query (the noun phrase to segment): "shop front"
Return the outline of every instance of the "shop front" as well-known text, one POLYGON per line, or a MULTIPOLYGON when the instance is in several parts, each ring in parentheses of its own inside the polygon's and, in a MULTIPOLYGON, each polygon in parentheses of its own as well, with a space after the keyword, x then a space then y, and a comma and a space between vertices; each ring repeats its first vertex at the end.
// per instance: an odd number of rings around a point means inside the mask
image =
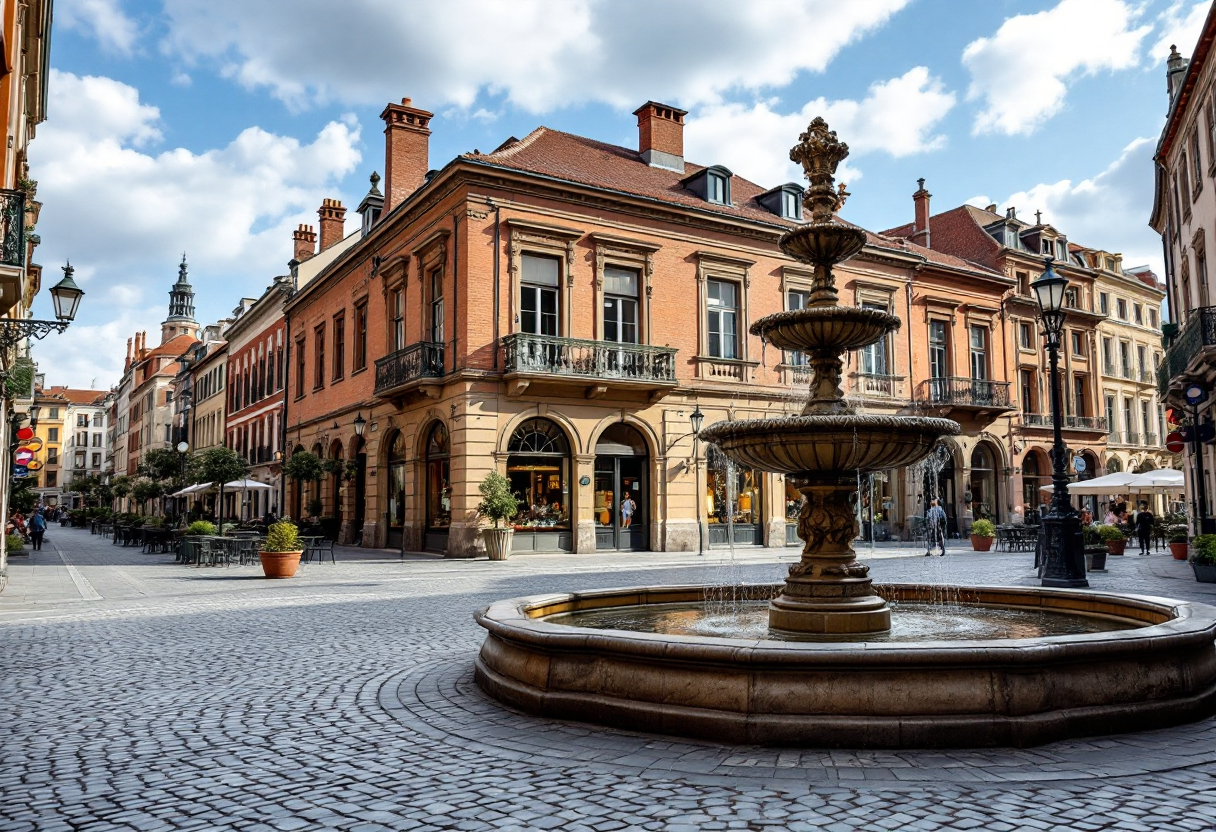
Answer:
POLYGON ((403 545, 405 514, 406 457, 405 436, 398 430, 391 439, 387 456, 387 509, 386 513, 387 527, 387 547, 391 549, 401 549, 403 545))
POLYGON ((609 426, 596 443, 594 513, 597 549, 641 551, 649 548, 649 497, 646 474, 648 455, 644 437, 634 428, 622 422, 609 426))
POLYGON ((508 444, 507 473, 513 493, 521 500, 521 507, 512 522, 514 530, 512 550, 516 552, 556 552, 573 550, 570 504, 570 478, 571 462, 569 441, 560 427, 552 421, 534 417, 522 423, 513 433, 508 444))
POLYGON ((707 451, 707 487, 705 496, 710 546, 743 545, 761 546, 764 542, 763 488, 764 474, 760 470, 736 465, 712 446, 707 451))

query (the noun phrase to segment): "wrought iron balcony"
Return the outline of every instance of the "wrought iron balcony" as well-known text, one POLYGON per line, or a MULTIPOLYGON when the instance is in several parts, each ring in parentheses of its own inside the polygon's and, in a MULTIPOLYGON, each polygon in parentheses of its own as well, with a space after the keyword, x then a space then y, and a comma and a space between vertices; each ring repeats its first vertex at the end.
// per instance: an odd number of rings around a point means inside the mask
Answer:
POLYGON ((920 383, 918 390, 918 398, 921 402, 932 405, 973 408, 994 409, 1007 409, 1011 407, 1009 389, 1010 383, 959 377, 926 379, 920 383))
MULTIPOLYGON (((1104 433, 1108 432, 1107 418, 1103 417, 1066 415, 1062 419, 1062 428, 1076 430, 1090 430, 1104 433)), ((1022 417, 1022 426, 1048 429, 1052 429, 1053 423, 1051 414, 1027 413, 1023 412, 1022 417)), ((1110 442, 1118 441, 1118 431, 1111 431, 1110 436, 1110 442)))
POLYGON ((441 343, 419 342, 375 361, 375 394, 379 396, 390 395, 403 390, 422 380, 442 378, 445 374, 444 347, 441 343))
POLYGON ((22 268, 26 263, 25 213, 26 197, 24 191, 9 189, 0 189, 0 265, 22 268))
POLYGON ((600 394, 611 384, 650 388, 666 388, 676 385, 675 361, 676 349, 646 345, 556 337, 517 332, 502 339, 505 375, 516 377, 525 376, 533 379, 550 380, 554 377, 573 379, 582 384, 591 383, 600 394))
POLYGON ((1216 307, 1210 306, 1196 309, 1191 312, 1166 353, 1157 371, 1158 390, 1162 398, 1167 396, 1175 379, 1181 385, 1183 376, 1193 361, 1205 348, 1216 347, 1216 307))
POLYGON ((1103 432, 1108 432, 1106 417, 1078 416, 1068 415, 1064 417, 1064 427, 1069 428, 1087 430, 1093 430, 1103 432))

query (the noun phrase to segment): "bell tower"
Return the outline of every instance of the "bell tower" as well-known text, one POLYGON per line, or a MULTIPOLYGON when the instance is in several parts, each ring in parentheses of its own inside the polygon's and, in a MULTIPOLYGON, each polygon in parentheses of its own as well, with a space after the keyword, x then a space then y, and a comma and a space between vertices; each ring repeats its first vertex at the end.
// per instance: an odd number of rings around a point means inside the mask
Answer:
POLYGON ((188 278, 186 256, 184 252, 177 280, 170 290, 169 316, 162 324, 162 345, 173 338, 185 334, 197 339, 199 335, 199 326, 194 317, 194 293, 188 278))

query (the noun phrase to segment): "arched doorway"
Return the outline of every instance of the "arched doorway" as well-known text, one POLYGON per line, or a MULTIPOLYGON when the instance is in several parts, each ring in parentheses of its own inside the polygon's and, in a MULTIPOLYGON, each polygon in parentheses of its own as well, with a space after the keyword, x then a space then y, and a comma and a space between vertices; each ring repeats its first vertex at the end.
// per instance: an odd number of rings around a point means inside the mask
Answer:
POLYGON ((646 550, 649 546, 649 520, 648 513, 649 497, 646 474, 648 451, 644 438, 636 429, 624 423, 614 423, 604 430, 596 444, 594 513, 597 549, 646 550))
POLYGON ((386 489, 387 547, 393 549, 401 549, 403 545, 405 510, 405 469, 406 455, 404 434, 396 430, 389 443, 386 460, 388 477, 386 489))
POLYGON ((357 437, 355 441, 353 458, 355 463, 354 482, 355 491, 354 498, 353 529, 351 540, 356 545, 362 545, 363 527, 367 519, 366 514, 366 476, 367 462, 366 445, 362 437, 357 437))
POLYGON ((1045 454, 1038 450, 1030 450, 1025 455, 1022 465, 1023 499, 1023 512, 1025 520, 1033 524, 1039 522, 1040 507, 1046 499, 1045 493, 1041 490, 1043 486, 1050 484, 1050 468, 1045 454))
POLYGON ((998 518, 999 504, 998 499, 995 455, 986 443, 980 443, 972 452, 970 464, 971 473, 969 481, 970 505, 973 520, 988 519, 995 522, 998 518))
POLYGON ((737 465, 711 445, 707 451, 707 491, 705 495, 710 545, 727 545, 732 542, 730 530, 733 526, 733 544, 738 545, 763 545, 764 538, 763 507, 763 473, 755 469, 737 465))
MULTIPOLYGON (((297 524, 300 523, 304 515, 303 511, 304 505, 303 493, 304 489, 304 483, 299 480, 293 480, 292 485, 292 497, 291 516, 297 524)), ((304 452, 304 446, 298 445, 293 449, 292 454, 300 453, 304 452)))
POLYGON ((344 479, 345 471, 343 456, 343 447, 340 440, 335 440, 331 443, 329 457, 335 464, 334 469, 330 474, 331 515, 334 519, 332 529, 326 529, 327 534, 332 533, 336 538, 337 531, 341 526, 344 516, 343 503, 342 499, 345 481, 344 479))
POLYGON ((442 422, 435 422, 428 435, 425 454, 426 510, 426 525, 424 537, 424 550, 446 553, 451 520, 450 451, 449 435, 442 422))
POLYGON ((532 418, 519 425, 508 441, 507 471, 513 492, 524 501, 519 513, 514 520, 513 551, 573 551, 569 498, 570 446, 566 435, 558 425, 548 419, 532 418))

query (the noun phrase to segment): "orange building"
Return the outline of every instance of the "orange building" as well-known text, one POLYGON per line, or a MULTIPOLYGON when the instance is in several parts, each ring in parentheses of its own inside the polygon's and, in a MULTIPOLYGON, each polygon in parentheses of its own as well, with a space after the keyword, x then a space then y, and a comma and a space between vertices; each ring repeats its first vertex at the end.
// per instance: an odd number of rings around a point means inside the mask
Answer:
MULTIPOLYGON (((383 196, 375 185, 360 207, 361 229, 342 241, 346 248, 287 302, 287 447, 347 461, 343 476, 322 490, 323 513, 341 521, 344 540, 469 556, 478 551, 477 484, 493 469, 505 474, 526 503, 515 520, 515 551, 692 550, 701 545, 781 545, 792 541, 799 495, 777 475, 733 468, 704 445, 695 459, 689 416, 697 407, 712 421, 796 413, 806 395, 804 363, 747 334, 752 321, 806 302, 811 272, 779 252, 778 238, 801 218, 801 186, 789 183, 766 189, 718 167, 683 160, 683 111, 650 101, 638 110, 639 147, 619 147, 542 127, 489 153, 464 154, 437 171, 427 170, 431 114, 406 101, 386 107, 386 172, 383 196)), ((905 316, 906 330, 848 358, 848 394, 860 409, 875 413, 927 408, 961 419, 973 434, 958 445, 973 462, 988 450, 990 491, 963 505, 977 465, 959 466, 956 514, 960 524, 979 505, 1002 520, 1009 512, 1001 436, 982 433, 1010 410, 1003 297, 1013 283, 999 270, 904 240, 871 234, 863 252, 838 270, 842 298, 905 316), (984 330, 983 347, 949 354, 936 377, 925 347, 942 321, 956 340, 984 330)), ((896 472, 862 489, 863 514, 875 536, 908 534, 924 508, 926 490, 916 477, 896 472)), ((307 506, 301 489, 292 487, 285 510, 298 518, 307 506)), ((341 238, 340 215, 330 234, 341 238)))

